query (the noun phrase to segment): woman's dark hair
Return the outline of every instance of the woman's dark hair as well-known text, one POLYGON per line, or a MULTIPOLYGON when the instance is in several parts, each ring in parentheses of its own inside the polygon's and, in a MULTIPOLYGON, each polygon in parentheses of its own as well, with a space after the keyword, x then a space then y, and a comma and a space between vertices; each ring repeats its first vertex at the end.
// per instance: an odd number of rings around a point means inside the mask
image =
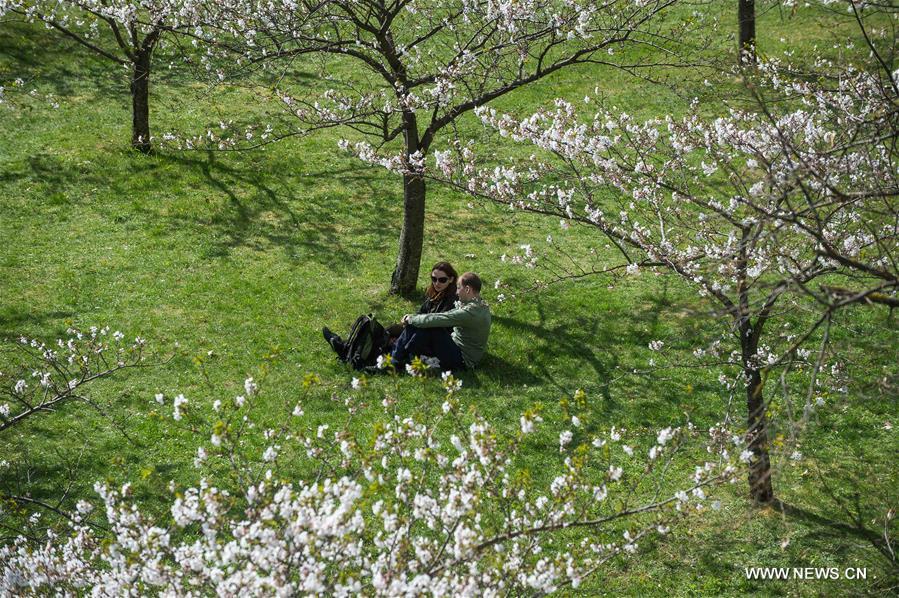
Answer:
POLYGON ((455 292, 455 281, 458 280, 458 274, 451 264, 445 261, 441 261, 434 265, 428 273, 435 271, 435 270, 444 272, 448 276, 453 279, 453 283, 449 284, 439 293, 435 288, 432 280, 426 290, 426 296, 433 301, 440 301, 446 294, 455 292))

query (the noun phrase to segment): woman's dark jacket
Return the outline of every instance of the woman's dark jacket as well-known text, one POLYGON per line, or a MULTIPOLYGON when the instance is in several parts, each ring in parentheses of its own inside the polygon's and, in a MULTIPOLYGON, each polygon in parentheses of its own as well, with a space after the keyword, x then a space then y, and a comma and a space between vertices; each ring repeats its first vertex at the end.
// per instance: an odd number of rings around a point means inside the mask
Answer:
MULTIPOLYGON (((418 314, 441 313, 454 309, 455 303, 458 299, 456 292, 455 286, 451 285, 447 290, 446 294, 440 299, 435 301, 427 297, 417 312, 418 314)), ((394 339, 401 334, 404 326, 403 324, 393 324, 385 329, 390 338, 394 339)), ((446 330, 452 330, 450 327, 446 330)))
POLYGON ((442 298, 436 301, 429 298, 426 298, 417 313, 419 314, 440 313, 454 309, 455 303, 458 299, 455 287, 453 286, 447 289, 442 298))

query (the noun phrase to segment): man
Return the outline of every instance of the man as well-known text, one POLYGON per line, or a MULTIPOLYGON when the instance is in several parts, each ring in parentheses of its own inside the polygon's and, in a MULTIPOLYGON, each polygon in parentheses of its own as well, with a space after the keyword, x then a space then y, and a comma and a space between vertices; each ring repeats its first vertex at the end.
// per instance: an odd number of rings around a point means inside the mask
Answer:
POLYGON ((442 371, 474 368, 484 355, 491 324, 490 309, 480 295, 482 282, 476 273, 467 272, 459 276, 456 284, 458 300, 456 308, 442 313, 408 314, 402 318, 406 325, 391 354, 392 362, 398 371, 414 356, 429 356, 438 358, 442 371), (452 333, 448 331, 449 326, 453 328, 452 333))

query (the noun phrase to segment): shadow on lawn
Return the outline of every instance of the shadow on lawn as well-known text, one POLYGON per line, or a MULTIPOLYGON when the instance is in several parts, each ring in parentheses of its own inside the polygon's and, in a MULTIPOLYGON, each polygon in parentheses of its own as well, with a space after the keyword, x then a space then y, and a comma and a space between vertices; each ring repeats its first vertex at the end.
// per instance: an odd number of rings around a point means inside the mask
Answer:
POLYGON ((859 517, 852 524, 832 519, 825 516, 800 507, 777 501, 774 507, 780 512, 784 514, 787 518, 800 520, 811 527, 819 529, 812 535, 824 541, 830 538, 843 539, 849 536, 869 543, 890 561, 890 555, 881 533, 867 528, 859 517))
MULTIPOLYGON (((668 344, 678 350, 690 348, 690 338, 701 338, 707 320, 682 310, 663 287, 656 292, 622 303, 612 297, 595 296, 595 300, 571 302, 561 312, 556 299, 533 295, 517 316, 493 315, 497 337, 484 368, 503 386, 526 384, 541 388, 541 395, 571 399, 579 387, 588 394, 588 409, 594 414, 593 422, 613 420, 635 426, 668 425, 682 416, 685 409, 696 403, 690 415, 702 422, 713 416, 719 403, 693 398, 714 396, 717 387, 700 377, 664 371, 656 375, 642 365, 649 356, 647 345, 653 339, 664 338, 668 344), (510 372, 493 371, 491 359, 495 350, 502 351, 507 360, 519 364, 518 369, 502 364, 510 372), (642 371, 634 374, 635 366, 642 371)), ((479 367, 478 376, 484 376, 479 367)))
MULTIPOLYGON (((52 517, 52 509, 60 509, 64 512, 73 512, 78 499, 92 500, 97 497, 92 485, 96 480, 129 479, 129 471, 133 479, 135 469, 146 469, 147 463, 140 451, 145 450, 145 446, 136 447, 119 463, 95 458, 106 450, 102 445, 108 443, 128 443, 128 439, 113 430, 97 441, 95 429, 89 433, 81 446, 62 447, 51 443, 65 440, 78 434, 73 429, 63 432, 54 426, 44 425, 45 422, 26 422, 23 426, 33 425, 46 446, 38 450, 21 443, 11 443, 4 447, 15 455, 14 465, 8 469, 7 474, 0 482, 0 495, 27 497, 27 501, 16 501, 33 512, 38 511, 52 517)), ((185 467, 182 463, 152 463, 148 470, 161 479, 172 479, 185 467)), ((135 494, 141 498, 161 498, 148 492, 144 486, 138 486, 135 494)), ((120 447, 113 450, 114 455, 121 452, 120 447)))
POLYGON ((466 370, 461 376, 466 388, 479 388, 485 385, 499 385, 503 386, 516 385, 531 385, 540 383, 540 378, 525 368, 513 363, 494 353, 489 352, 475 370, 466 370))
POLYGON ((201 236, 200 256, 209 259, 223 258, 239 247, 262 251, 279 246, 292 262, 311 261, 338 270, 354 266, 359 257, 379 251, 395 239, 394 220, 401 204, 375 183, 376 179, 368 169, 352 167, 314 172, 297 172, 296 165, 267 163, 260 167, 260 157, 269 158, 267 154, 257 154, 244 161, 222 160, 216 152, 160 154, 148 157, 129 152, 123 161, 112 164, 125 172, 110 172, 110 164, 79 163, 46 153, 29 156, 19 167, 0 174, 0 181, 14 181, 26 176, 46 189, 44 196, 62 198, 69 204, 79 204, 78 193, 89 187, 122 203, 111 206, 118 216, 107 210, 104 216, 136 230, 143 226, 139 219, 134 223, 134 215, 143 213, 151 233, 182 234, 185 229, 201 236), (197 187, 197 177, 202 181, 201 196, 208 190, 207 203, 193 211, 174 204, 169 198, 182 195, 178 188, 197 187), (322 189, 325 182, 340 180, 348 196, 322 189), (360 201, 364 198, 364 210, 341 205, 337 202, 360 201), (211 203, 218 197, 225 199, 224 203, 211 203))
MULTIPOLYGON (((527 362, 535 365, 537 372, 527 374, 532 379, 545 380, 565 394, 569 392, 570 388, 556 379, 549 366, 563 357, 569 360, 581 361, 592 370, 599 380, 608 380, 618 365, 618 359, 614 350, 608 350, 617 340, 611 329, 599 315, 579 316, 573 326, 571 320, 548 324, 546 310, 538 296, 534 301, 539 318, 534 322, 527 322, 499 315, 493 317, 494 324, 528 335, 538 341, 529 345, 523 356, 527 362)), ((611 400, 608 385, 604 385, 601 392, 605 400, 611 400)))
MULTIPOLYGON (((15 64, 12 71, 25 79, 29 87, 50 88, 55 96, 63 98, 79 94, 106 101, 121 102, 121 106, 130 106, 130 71, 56 31, 49 31, 39 23, 31 24, 10 18, 3 22, 5 31, 0 28, 0 55, 15 64)), ((154 93, 153 86, 162 84, 183 86, 198 82, 198 77, 188 68, 166 68, 173 62, 178 62, 183 56, 174 48, 156 48, 152 59, 150 107, 151 126, 161 107, 159 94, 154 93)), ((113 41, 108 27, 101 27, 97 45, 124 60, 128 59, 113 41)), ((313 74, 295 73, 294 78, 312 78, 313 74)))
POLYGON ((74 312, 68 311, 51 311, 39 313, 29 312, 9 307, 0 311, 0 338, 25 336, 30 338, 39 337, 46 341, 61 338, 65 335, 66 326, 55 323, 75 316, 74 312), (48 323, 54 324, 48 329, 48 323))
POLYGON ((295 167, 285 164, 281 167, 268 165, 271 173, 262 172, 252 163, 238 167, 220 162, 213 151, 196 158, 187 153, 164 156, 163 160, 199 171, 212 188, 227 198, 231 209, 219 211, 212 219, 212 223, 225 239, 215 242, 205 257, 223 257, 238 246, 260 250, 267 248, 255 239, 261 237, 268 244, 282 247, 293 261, 310 260, 332 268, 342 268, 352 264, 367 252, 378 251, 393 237, 390 230, 389 197, 373 184, 374 178, 366 175, 366 169, 353 167, 315 172, 297 173, 295 167), (332 202, 348 201, 352 199, 320 193, 321 182, 338 178, 351 191, 363 186, 367 204, 365 210, 341 209, 332 202), (235 191, 241 189, 255 192, 251 200, 241 199, 235 191), (345 226, 347 233, 341 231, 345 226))
POLYGON ((127 72, 110 60, 61 35, 46 31, 41 25, 10 21, 4 23, 5 32, 0 37, 0 55, 7 57, 15 63, 15 71, 28 81, 29 86, 50 87, 55 96, 64 97, 89 90, 91 95, 102 98, 129 98, 129 83, 127 72))

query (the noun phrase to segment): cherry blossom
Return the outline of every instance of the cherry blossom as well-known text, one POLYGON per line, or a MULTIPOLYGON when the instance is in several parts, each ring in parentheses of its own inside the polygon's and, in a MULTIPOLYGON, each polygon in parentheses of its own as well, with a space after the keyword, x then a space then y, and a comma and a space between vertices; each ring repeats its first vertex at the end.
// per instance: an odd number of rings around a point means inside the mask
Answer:
MULTIPOLYGON (((372 595, 549 592, 578 585, 607 566, 613 557, 639 553, 643 538, 661 535, 701 510, 718 484, 731 482, 740 469, 715 440, 729 432, 717 426, 707 438, 692 426, 665 429, 649 437, 662 463, 624 469, 592 438, 575 439, 569 431, 558 464, 546 483, 532 483, 516 458, 527 431, 508 435, 456 400, 462 389, 448 372, 441 379, 450 410, 424 410, 412 418, 389 412, 375 425, 356 432, 350 421, 371 389, 363 388, 346 399, 350 417, 339 429, 287 417, 282 428, 264 430, 265 454, 248 455, 246 416, 261 397, 258 383, 241 407, 224 402, 206 414, 198 407, 172 423, 179 426, 210 426, 219 440, 200 445, 194 458, 197 480, 183 489, 172 483, 167 515, 152 515, 133 494, 130 484, 96 483, 99 504, 81 500, 64 530, 49 531, 45 543, 21 537, 0 549, 0 588, 6 593, 35 594, 48 591, 185 594, 203 586, 214 593, 372 595), (706 446, 706 459, 689 479, 677 479, 666 464, 694 453, 687 445, 706 446), (304 458, 316 470, 309 476, 289 479, 285 463, 304 458), (607 499, 618 492, 628 495, 627 502, 607 499), (92 525, 92 517, 103 517, 105 527, 92 525), (448 441, 441 428, 455 429, 448 441), (623 536, 617 521, 627 521, 623 536)), ((543 419, 531 410, 521 417, 533 427, 543 419)))

